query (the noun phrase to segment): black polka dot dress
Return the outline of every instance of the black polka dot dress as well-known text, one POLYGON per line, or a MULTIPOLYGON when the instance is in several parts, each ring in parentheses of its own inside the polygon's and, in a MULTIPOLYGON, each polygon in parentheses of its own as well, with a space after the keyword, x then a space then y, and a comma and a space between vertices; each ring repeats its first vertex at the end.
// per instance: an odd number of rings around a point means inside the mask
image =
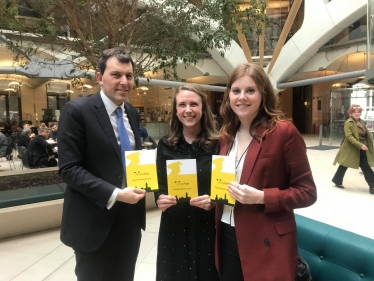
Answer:
MULTIPOLYGON (((186 202, 179 202, 162 213, 158 241, 157 266, 156 281, 190 281, 194 280, 207 281, 212 281, 219 280, 214 261, 215 229, 214 217, 215 215, 215 209, 208 211, 195 207, 191 206, 186 202)), ((176 149, 173 149, 165 143, 166 137, 163 137, 158 144, 157 159, 157 165, 159 185, 159 192, 155 196, 157 201, 159 194, 167 194, 166 160, 177 159, 196 159, 199 195, 210 194, 211 169, 211 156, 218 153, 218 147, 214 149, 214 152, 207 152, 197 147, 193 144, 189 144, 183 140, 178 144, 176 149)))

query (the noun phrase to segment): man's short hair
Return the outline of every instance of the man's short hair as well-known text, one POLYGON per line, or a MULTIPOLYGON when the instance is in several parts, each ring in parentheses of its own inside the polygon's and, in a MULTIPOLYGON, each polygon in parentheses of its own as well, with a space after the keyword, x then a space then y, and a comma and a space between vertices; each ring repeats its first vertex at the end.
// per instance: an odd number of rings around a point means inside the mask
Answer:
POLYGON ((106 67, 107 60, 112 57, 116 57, 121 63, 131 63, 134 71, 134 63, 131 57, 124 49, 120 48, 114 48, 110 49, 107 49, 103 51, 100 57, 98 62, 97 67, 98 72, 102 75, 104 74, 106 67))
POLYGON ((39 127, 38 132, 39 134, 43 132, 47 132, 48 133, 49 132, 49 128, 45 127, 39 127))

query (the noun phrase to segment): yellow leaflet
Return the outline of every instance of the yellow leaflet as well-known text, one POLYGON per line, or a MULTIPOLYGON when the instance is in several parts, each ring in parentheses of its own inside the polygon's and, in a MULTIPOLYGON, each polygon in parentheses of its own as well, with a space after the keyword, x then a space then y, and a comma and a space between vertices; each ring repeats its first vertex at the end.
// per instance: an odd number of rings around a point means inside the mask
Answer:
POLYGON ((211 200, 217 202, 228 205, 234 205, 235 201, 228 191, 228 183, 231 181, 235 182, 235 158, 228 156, 218 156, 212 155, 212 165, 211 188, 211 200))
POLYGON ((189 202, 191 198, 194 198, 198 196, 197 180, 196 165, 196 159, 183 159, 179 160, 166 160, 167 172, 168 195, 175 196, 178 201, 185 201, 189 202))
POLYGON ((158 183, 156 166, 155 157, 155 150, 137 150, 133 151, 125 151, 126 167, 127 187, 135 187, 140 189, 144 189, 148 192, 158 191, 158 183))

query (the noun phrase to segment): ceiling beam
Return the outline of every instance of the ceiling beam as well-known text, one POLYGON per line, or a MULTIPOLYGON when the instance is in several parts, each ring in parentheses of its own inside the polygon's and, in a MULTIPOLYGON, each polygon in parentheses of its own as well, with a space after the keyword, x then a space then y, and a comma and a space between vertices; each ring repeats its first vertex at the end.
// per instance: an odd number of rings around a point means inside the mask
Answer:
POLYGON ((278 58, 280 54, 282 47, 283 47, 286 40, 288 34, 290 30, 298 12, 303 0, 295 0, 291 8, 279 38, 276 47, 275 47, 271 61, 269 64, 268 71, 266 72, 270 73, 278 58))
POLYGON ((238 26, 237 25, 237 30, 238 34, 237 34, 239 41, 241 47, 243 51, 248 63, 252 63, 252 57, 250 49, 247 42, 246 38, 242 32, 242 28, 238 26))
POLYGON ((259 38, 259 50, 260 62, 260 66, 263 67, 264 65, 264 39, 265 25, 266 24, 262 23, 262 29, 261 34, 259 38))
POLYGON ((290 82, 280 83, 276 85, 277 89, 282 89, 295 87, 314 84, 328 82, 334 82, 346 79, 354 78, 362 76, 366 75, 365 74, 366 70, 358 70, 360 71, 356 71, 344 73, 333 75, 326 76, 308 79, 290 82))

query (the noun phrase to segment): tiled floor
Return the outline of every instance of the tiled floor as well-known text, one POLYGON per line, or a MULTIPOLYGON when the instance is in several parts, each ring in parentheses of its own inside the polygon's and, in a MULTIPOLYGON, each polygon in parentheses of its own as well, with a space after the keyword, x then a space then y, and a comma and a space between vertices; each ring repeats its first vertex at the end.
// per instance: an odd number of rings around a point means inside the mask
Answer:
MULTIPOLYGON (((357 233, 374 239, 374 229, 371 222, 374 211, 374 195, 369 194, 367 185, 362 174, 358 170, 348 169, 344 182, 345 189, 339 189, 333 186, 331 179, 337 167, 332 165, 337 149, 320 151, 308 149, 308 155, 316 184, 318 188, 318 202, 309 208, 296 210, 296 213, 357 233)), ((68 281, 75 280, 74 269, 75 262, 72 250, 61 243, 59 239, 59 229, 55 229, 38 233, 0 240, 0 281, 39 281, 43 280, 54 281, 68 281)), ((144 233, 138 259, 135 280, 140 281, 154 280, 158 229, 160 217, 160 212, 156 209, 147 211, 147 229, 144 233)), ((307 146, 313 146, 318 145, 318 139, 314 136, 304 136, 307 146)), ((8 163, 0 163, 4 168, 8 163)), ((327 145, 327 139, 323 143, 327 145)))

